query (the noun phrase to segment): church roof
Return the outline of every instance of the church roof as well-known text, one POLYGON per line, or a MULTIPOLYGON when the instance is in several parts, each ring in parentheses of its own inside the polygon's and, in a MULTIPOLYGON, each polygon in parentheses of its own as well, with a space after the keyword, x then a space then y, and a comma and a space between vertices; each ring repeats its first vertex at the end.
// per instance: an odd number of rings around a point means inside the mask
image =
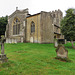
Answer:
POLYGON ((32 14, 27 14, 29 15, 25 18, 28 18, 34 16, 41 14, 42 13, 38 13, 31 15, 32 14))

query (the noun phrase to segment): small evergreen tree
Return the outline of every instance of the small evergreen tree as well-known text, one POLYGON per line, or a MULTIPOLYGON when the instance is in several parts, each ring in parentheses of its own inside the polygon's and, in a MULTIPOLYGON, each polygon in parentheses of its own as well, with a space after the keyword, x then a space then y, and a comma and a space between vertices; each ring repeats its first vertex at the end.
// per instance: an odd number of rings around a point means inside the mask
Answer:
POLYGON ((61 31, 63 35, 65 35, 66 38, 71 40, 72 46, 75 50, 75 47, 73 41, 74 39, 75 41, 75 9, 71 8, 66 11, 66 15, 61 21, 61 31))
POLYGON ((0 38, 1 36, 1 35, 5 35, 6 26, 8 22, 8 16, 4 16, 6 17, 1 17, 0 20, 0 38))

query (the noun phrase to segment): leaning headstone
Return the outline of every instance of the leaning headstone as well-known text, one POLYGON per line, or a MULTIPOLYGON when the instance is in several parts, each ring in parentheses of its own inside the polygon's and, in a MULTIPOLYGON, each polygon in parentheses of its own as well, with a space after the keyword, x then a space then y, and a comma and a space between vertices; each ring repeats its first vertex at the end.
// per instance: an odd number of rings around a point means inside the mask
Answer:
POLYGON ((66 50, 64 46, 60 45, 59 44, 56 50, 57 56, 57 57, 64 58, 68 58, 68 50, 66 50))
POLYGON ((0 59, 0 63, 3 63, 8 61, 8 57, 7 59, 6 54, 4 54, 4 45, 5 39, 3 37, 1 40, 1 50, 0 59))
POLYGON ((65 44, 67 44, 67 40, 65 38, 65 44))
POLYGON ((58 46, 58 40, 56 39, 55 38, 54 43, 55 48, 59 47, 58 46))

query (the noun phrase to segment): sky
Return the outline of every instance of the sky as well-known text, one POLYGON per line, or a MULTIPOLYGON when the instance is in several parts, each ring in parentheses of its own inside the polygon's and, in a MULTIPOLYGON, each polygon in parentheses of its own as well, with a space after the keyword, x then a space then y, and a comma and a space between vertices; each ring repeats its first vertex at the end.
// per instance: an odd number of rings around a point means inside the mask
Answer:
POLYGON ((0 17, 8 15, 8 16, 12 14, 16 9, 17 6, 19 10, 22 10, 28 8, 29 9, 29 13, 31 14, 35 14, 40 12, 43 11, 47 11, 47 12, 56 10, 60 9, 63 13, 63 16, 65 16, 65 11, 69 8, 75 8, 75 0, 0 0, 0 17))

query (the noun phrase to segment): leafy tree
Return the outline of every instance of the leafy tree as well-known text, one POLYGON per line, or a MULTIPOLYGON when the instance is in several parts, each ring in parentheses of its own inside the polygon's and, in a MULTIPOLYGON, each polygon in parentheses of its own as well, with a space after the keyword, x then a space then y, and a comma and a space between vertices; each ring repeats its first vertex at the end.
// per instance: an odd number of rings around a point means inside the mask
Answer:
POLYGON ((75 9, 71 8, 66 11, 66 16, 62 19, 61 24, 61 31, 63 35, 65 35, 66 38, 71 40, 72 46, 75 50, 75 47, 73 41, 74 39, 75 41, 75 9))
POLYGON ((8 22, 8 16, 4 16, 6 17, 1 17, 0 20, 0 38, 1 36, 1 35, 5 35, 6 26, 8 22))

